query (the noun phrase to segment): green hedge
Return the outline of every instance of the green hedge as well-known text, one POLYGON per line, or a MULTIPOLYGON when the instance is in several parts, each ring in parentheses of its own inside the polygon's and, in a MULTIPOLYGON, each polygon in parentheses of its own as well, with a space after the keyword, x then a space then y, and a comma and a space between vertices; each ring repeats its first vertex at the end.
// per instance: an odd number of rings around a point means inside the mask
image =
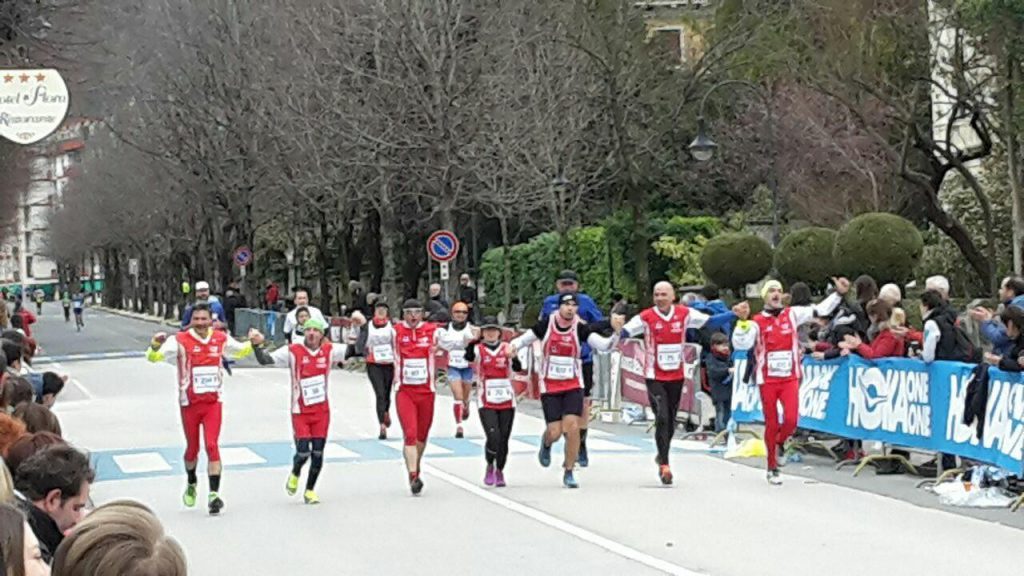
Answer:
POLYGON ((701 265, 706 276, 720 287, 740 290, 747 284, 761 280, 772 269, 772 249, 768 242, 755 235, 746 233, 731 233, 717 236, 707 243, 701 255, 701 265))
POLYGON ((872 276, 880 286, 890 281, 902 285, 913 278, 915 265, 921 257, 923 250, 923 236, 911 222, 897 215, 885 213, 869 213, 858 216, 843 226, 837 235, 834 252, 836 264, 840 272, 852 278, 864 274, 872 276))
POLYGON ((815 290, 821 290, 828 284, 830 277, 838 273, 834 255, 834 249, 837 232, 826 228, 811 227, 800 229, 789 234, 779 243, 774 256, 775 269, 784 283, 788 286, 796 282, 803 282, 815 290))

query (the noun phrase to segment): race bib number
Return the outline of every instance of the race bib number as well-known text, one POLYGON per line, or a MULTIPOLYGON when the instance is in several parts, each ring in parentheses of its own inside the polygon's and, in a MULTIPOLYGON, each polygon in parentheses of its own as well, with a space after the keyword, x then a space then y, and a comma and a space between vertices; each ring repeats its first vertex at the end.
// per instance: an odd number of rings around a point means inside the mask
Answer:
POLYGON ((657 346, 657 364, 662 370, 669 371, 678 370, 682 362, 682 344, 661 344, 657 346))
POLYGON ((461 368, 468 367, 468 363, 465 359, 465 350, 453 350, 448 353, 448 365, 455 368, 461 368))
POLYGON ((513 398, 514 394, 511 381, 507 379, 488 379, 485 384, 485 396, 486 402, 493 404, 500 404, 510 402, 513 398))
POLYGON ((427 359, 408 359, 403 362, 402 369, 402 383, 408 385, 422 385, 428 382, 428 364, 427 359))
POLYGON ((574 358, 563 356, 552 356, 548 358, 548 365, 546 377, 552 380, 571 380, 575 375, 575 366, 576 362, 574 358))
POLYGON ((372 351, 373 357, 376 362, 393 362, 394 358, 393 347, 389 344, 379 345, 373 346, 372 351))
POLYGON ((220 366, 198 366, 192 368, 192 386, 195 394, 202 394, 218 392, 221 384, 220 366))
POLYGON ((792 376, 793 372, 793 355, 791 351, 777 351, 768 353, 767 357, 768 377, 784 378, 792 376))
POLYGON ((303 402, 305 406, 312 406, 326 401, 326 379, 324 375, 319 375, 306 378, 300 380, 300 384, 303 402))

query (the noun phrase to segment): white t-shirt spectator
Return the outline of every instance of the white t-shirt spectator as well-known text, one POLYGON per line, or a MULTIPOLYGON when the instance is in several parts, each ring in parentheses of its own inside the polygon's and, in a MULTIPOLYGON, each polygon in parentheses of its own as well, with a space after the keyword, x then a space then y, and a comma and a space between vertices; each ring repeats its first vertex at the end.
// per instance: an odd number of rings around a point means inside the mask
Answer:
MULTIPOLYGON (((284 333, 289 334, 293 333, 297 327, 296 313, 299 307, 296 307, 287 314, 283 328, 284 333)), ((319 309, 311 305, 308 305, 304 307, 309 311, 311 319, 316 319, 321 321, 327 323, 326 319, 319 309)))

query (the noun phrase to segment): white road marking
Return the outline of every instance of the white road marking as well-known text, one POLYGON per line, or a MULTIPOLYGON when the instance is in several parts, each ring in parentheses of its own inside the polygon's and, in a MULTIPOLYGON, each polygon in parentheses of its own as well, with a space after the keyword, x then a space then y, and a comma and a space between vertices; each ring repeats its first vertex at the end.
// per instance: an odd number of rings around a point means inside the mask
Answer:
POLYGON ((324 457, 327 459, 352 458, 360 458, 359 454, 346 448, 339 444, 334 442, 330 442, 325 445, 324 457))
POLYGON ((161 454, 154 452, 148 452, 144 453, 115 455, 112 459, 122 471, 127 474, 136 474, 161 471, 169 471, 173 469, 166 461, 161 454))
MULTIPOLYGON (((432 443, 428 442, 424 451, 424 456, 449 455, 453 453, 451 450, 432 443)), ((404 441, 400 438, 390 438, 383 442, 398 451, 402 451, 404 446, 404 441)))
POLYGON ((668 574, 680 576, 702 576, 699 572, 693 571, 645 553, 538 510, 479 487, 456 476, 443 471, 429 464, 424 464, 422 468, 424 472, 485 500, 601 548, 609 552, 668 574))
MULTIPOLYGON (((529 453, 538 451, 538 447, 523 441, 516 439, 510 439, 509 444, 509 454, 529 453)), ((485 449, 486 446, 486 439, 475 438, 469 441, 485 449)))
POLYGON ((587 443, 587 448, 602 451, 640 451, 641 449, 632 445, 606 440, 599 438, 592 438, 588 436, 587 443))
POLYGON ((230 447, 228 448, 220 448, 220 452, 222 461, 226 466, 235 466, 259 464, 263 464, 267 461, 248 448, 244 447, 230 447))

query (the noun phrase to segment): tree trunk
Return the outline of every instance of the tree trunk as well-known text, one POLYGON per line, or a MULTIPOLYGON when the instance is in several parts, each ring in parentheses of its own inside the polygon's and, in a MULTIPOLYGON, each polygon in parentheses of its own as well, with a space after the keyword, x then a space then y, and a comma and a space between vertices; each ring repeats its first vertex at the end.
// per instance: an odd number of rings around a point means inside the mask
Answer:
MULTIPOLYGON (((511 260, 508 226, 508 218, 503 213, 499 218, 501 233, 503 264, 503 292, 504 308, 506 315, 510 314, 512 301, 512 273, 511 269, 512 259, 511 260)), ((494 287, 487 287, 491 291, 494 287)))
POLYGON ((934 178, 930 184, 931 190, 923 191, 922 196, 925 200, 924 207, 928 220, 938 228, 954 242, 980 280, 986 284, 992 276, 992 264, 974 242, 965 226, 943 209, 936 193, 941 185, 941 181, 936 182, 934 178))
MULTIPOLYGON (((1011 189, 1012 207, 1013 267, 1014 274, 1021 275, 1024 271, 1024 212, 1024 185, 1020 168, 1019 147, 1016 126, 1016 83, 1018 79, 1018 63, 1013 46, 1006 45, 1005 50, 1006 82, 1003 106, 1003 140, 1005 144, 1008 164, 1008 175, 1011 189)), ((1016 42, 1016 39, 1007 39, 1007 43, 1016 42)))
POLYGON ((384 260, 382 252, 383 242, 381 227, 381 217, 378 211, 371 211, 367 216, 364 225, 364 238, 361 252, 366 254, 369 267, 369 283, 368 290, 379 294, 383 292, 384 276, 384 260))
POLYGON ((329 229, 326 214, 320 211, 320 218, 317 248, 317 254, 318 274, 320 289, 320 298, 321 308, 325 314, 329 315, 331 310, 332 302, 329 283, 329 229))
POLYGON ((646 234, 647 226, 647 219, 644 194, 635 186, 631 186, 629 197, 632 212, 633 232, 633 244, 632 248, 635 265, 635 285, 637 301, 642 308, 651 305, 649 260, 649 242, 646 234))

